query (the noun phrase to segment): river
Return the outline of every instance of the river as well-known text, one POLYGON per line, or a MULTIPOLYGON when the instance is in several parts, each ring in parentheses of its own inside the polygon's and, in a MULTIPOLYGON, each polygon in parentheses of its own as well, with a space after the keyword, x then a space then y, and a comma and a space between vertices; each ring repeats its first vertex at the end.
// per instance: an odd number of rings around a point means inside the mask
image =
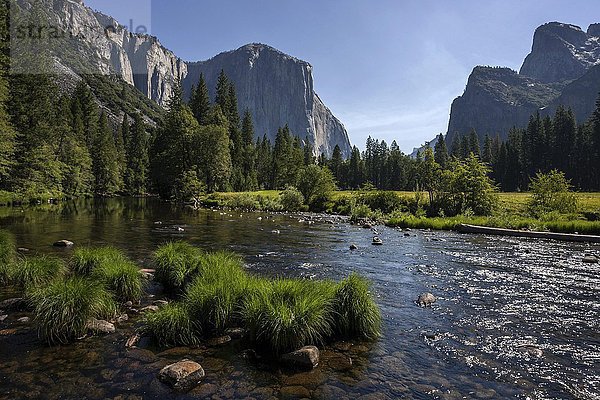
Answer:
MULTIPOLYGON (((354 270, 372 280, 374 293, 384 316, 383 338, 374 343, 338 343, 323 349, 321 365, 313 371, 296 373, 249 361, 240 342, 217 348, 163 350, 146 343, 141 349, 126 350, 123 343, 140 322, 135 318, 118 326, 117 333, 51 349, 39 342, 31 326, 20 326, 13 321, 23 314, 15 314, 0 324, 0 330, 17 325, 18 333, 0 336, 0 399, 29 398, 97 399, 178 398, 266 398, 383 399, 392 398, 437 399, 600 399, 600 265, 582 263, 585 252, 600 253, 600 246, 551 241, 439 232, 412 231, 408 237, 400 230, 378 227, 384 246, 371 246, 371 231, 340 221, 303 221, 304 216, 177 208, 154 199, 81 200, 33 209, 0 208, 0 226, 14 233, 19 246, 41 253, 54 253, 67 258, 70 251, 51 247, 54 240, 69 239, 79 246, 109 244, 122 249, 141 266, 150 267, 152 251, 167 240, 182 239, 205 249, 228 249, 242 254, 249 270, 261 275, 340 280, 354 270), (175 395, 155 378, 160 367, 186 356, 199 361, 207 373, 200 387, 185 395, 175 395), (421 292, 432 292, 439 300, 430 308, 419 308, 414 301, 421 292), (354 242, 359 250, 348 250, 354 242)), ((13 295, 5 290, 0 299, 13 295)))

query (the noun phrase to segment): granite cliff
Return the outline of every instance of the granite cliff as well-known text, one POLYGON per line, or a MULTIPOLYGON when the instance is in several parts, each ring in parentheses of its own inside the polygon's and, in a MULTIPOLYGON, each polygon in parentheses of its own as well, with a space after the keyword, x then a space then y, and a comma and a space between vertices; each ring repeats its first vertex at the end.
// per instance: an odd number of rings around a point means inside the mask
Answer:
POLYGON ((536 29, 531 52, 525 59, 519 72, 506 68, 476 66, 468 79, 464 93, 453 101, 448 128, 447 142, 451 143, 454 135, 467 133, 474 128, 482 140, 485 135, 505 137, 512 126, 524 127, 531 115, 538 111, 542 114, 551 114, 559 104, 572 108, 579 122, 584 122, 591 114, 600 89, 600 24, 591 24, 586 32, 576 26, 552 21, 536 29))
MULTIPOLYGON (((316 151, 331 155, 334 147, 339 145, 344 155, 349 156, 351 148, 347 133, 343 125, 324 104, 314 91, 311 65, 265 45, 247 45, 237 50, 224 53, 204 62, 186 62, 164 47, 156 37, 130 32, 113 18, 89 8, 80 0, 40 0, 50 26, 58 26, 65 33, 60 40, 54 40, 53 50, 57 69, 75 80, 87 75, 99 75, 116 76, 134 87, 145 96, 162 106, 166 105, 178 80, 182 82, 185 90, 197 83, 200 72, 205 74, 210 88, 214 88, 218 74, 222 68, 235 84, 238 94, 240 111, 247 109, 254 115, 256 136, 265 134, 273 140, 278 127, 288 124, 294 134, 303 139, 307 137, 315 146, 316 151)), ((22 10, 32 9, 33 0, 16 0, 22 10)))

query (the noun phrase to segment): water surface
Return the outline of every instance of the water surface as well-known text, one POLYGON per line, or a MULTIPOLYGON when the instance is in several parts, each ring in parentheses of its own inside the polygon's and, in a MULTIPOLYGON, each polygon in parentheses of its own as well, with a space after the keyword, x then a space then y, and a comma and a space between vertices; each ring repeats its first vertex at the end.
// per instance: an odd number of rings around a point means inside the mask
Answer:
MULTIPOLYGON (((112 244, 126 251, 140 266, 151 267, 151 252, 167 240, 182 239, 208 250, 229 249, 242 254, 250 271, 268 276, 342 279, 354 270, 373 280, 376 297, 384 316, 384 336, 376 343, 340 343, 324 348, 321 365, 312 372, 294 373, 245 358, 246 344, 237 342, 221 348, 177 349, 164 351, 146 343, 141 349, 126 350, 123 343, 140 322, 136 318, 118 326, 117 334, 56 348, 42 346, 31 327, 13 322, 25 313, 13 313, 0 329, 18 328, 18 333, 0 336, 0 399, 27 398, 278 398, 384 399, 389 398, 444 399, 480 398, 499 399, 600 399, 600 265, 582 263, 585 252, 600 253, 600 246, 549 241, 437 232, 414 231, 408 236, 398 230, 378 227, 384 246, 371 246, 372 232, 328 217, 314 217, 314 224, 304 216, 181 209, 154 199, 113 199, 70 202, 48 209, 0 209, 0 226, 14 233, 21 248, 68 257, 70 251, 52 248, 53 241, 66 238, 80 245, 112 244), (202 364, 208 376, 202 385, 186 395, 175 396, 155 378, 162 365, 190 356, 202 364), (429 290, 439 299, 432 308, 418 308, 414 302, 418 294, 429 290), (352 242, 360 248, 350 252, 352 242)), ((0 298, 11 297, 6 290, 0 298)))

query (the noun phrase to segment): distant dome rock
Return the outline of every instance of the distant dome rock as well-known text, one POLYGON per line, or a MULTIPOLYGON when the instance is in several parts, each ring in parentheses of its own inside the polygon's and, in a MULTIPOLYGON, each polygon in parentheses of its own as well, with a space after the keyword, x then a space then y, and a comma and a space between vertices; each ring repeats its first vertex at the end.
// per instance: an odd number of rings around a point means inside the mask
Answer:
POLYGON ((588 36, 593 37, 600 37, 600 23, 596 23, 592 24, 588 27, 587 32, 588 36))

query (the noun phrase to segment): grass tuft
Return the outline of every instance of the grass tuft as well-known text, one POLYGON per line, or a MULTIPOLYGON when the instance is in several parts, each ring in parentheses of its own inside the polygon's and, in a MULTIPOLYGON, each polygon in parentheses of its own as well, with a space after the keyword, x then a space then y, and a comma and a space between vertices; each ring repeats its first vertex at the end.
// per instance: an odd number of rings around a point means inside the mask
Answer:
POLYGON ((348 337, 355 337, 357 336, 372 340, 378 338, 381 334, 381 326, 382 320, 381 313, 372 296, 370 290, 370 281, 354 273, 338 284, 335 293, 334 307, 336 315, 335 322, 335 328, 338 334, 348 337))
POLYGON ((46 285, 66 275, 67 269, 63 261, 59 258, 43 256, 31 257, 26 258, 21 262, 16 265, 13 275, 13 283, 29 291, 35 288, 46 285))
POLYGON ((71 268, 76 275, 83 276, 90 276, 98 268, 107 263, 119 262, 125 260, 126 258, 120 250, 107 246, 98 248, 84 247, 77 248, 73 253, 71 260, 71 268))
POLYGON ((199 258, 202 253, 199 249, 187 243, 180 241, 175 242, 170 242, 160 246, 154 254, 154 261, 156 270, 155 279, 160 282, 167 291, 174 292, 183 290, 197 272, 199 267, 199 258))
POLYGON ((34 307, 35 319, 37 323, 39 336, 50 345, 69 343, 82 336, 86 333, 86 323, 90 318, 109 319, 115 316, 116 306, 111 293, 106 290, 102 284, 78 277, 74 277, 63 281, 56 281, 51 283, 46 287, 31 292, 30 298, 34 307))
POLYGON ((279 279, 257 291, 244 302, 242 313, 245 322, 254 340, 278 354, 296 349, 309 344, 321 344, 331 336, 333 323, 332 296, 334 285, 328 281, 319 283, 307 281, 279 279))
POLYGON ((84 248, 75 249, 71 262, 72 269, 76 275, 93 279, 101 282, 106 285, 107 289, 114 293, 115 297, 120 301, 138 301, 141 297, 143 293, 143 279, 136 265, 131 262, 123 252, 118 249, 111 247, 89 248, 84 248))
POLYGON ((16 248, 14 236, 6 230, 0 230, 0 285, 7 285, 12 282, 16 258, 16 248))
POLYGON ((200 274, 192 284, 188 287, 184 299, 190 310, 192 317, 200 323, 205 331, 220 333, 234 323, 243 297, 248 289, 249 279, 240 257, 234 254, 226 252, 218 252, 203 255, 200 259, 200 274))
POLYGON ((146 329, 154 338, 159 345, 164 347, 179 346, 191 346, 199 343, 199 337, 200 327, 190 316, 187 308, 184 304, 170 303, 156 312, 149 314, 146 318, 146 329))

